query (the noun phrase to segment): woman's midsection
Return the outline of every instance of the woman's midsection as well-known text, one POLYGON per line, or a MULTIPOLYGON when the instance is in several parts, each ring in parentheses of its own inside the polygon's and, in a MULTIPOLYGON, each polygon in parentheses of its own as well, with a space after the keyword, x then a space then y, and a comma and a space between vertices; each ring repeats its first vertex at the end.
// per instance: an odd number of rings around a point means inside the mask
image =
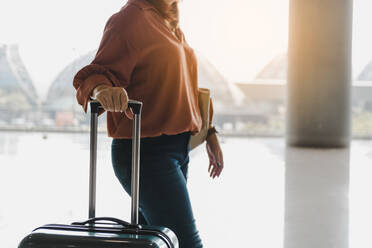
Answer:
MULTIPOLYGON (((155 137, 151 137, 141 138, 140 145, 140 150, 141 158, 144 156, 152 156, 154 155, 163 156, 170 153, 177 153, 185 155, 188 155, 189 149, 189 142, 191 134, 190 132, 185 132, 180 134, 172 135, 166 135, 164 134, 160 136, 155 137)), ((132 148, 132 139, 118 139, 114 138, 112 141, 112 148, 115 149, 119 148, 122 152, 127 154, 131 154, 132 148)))

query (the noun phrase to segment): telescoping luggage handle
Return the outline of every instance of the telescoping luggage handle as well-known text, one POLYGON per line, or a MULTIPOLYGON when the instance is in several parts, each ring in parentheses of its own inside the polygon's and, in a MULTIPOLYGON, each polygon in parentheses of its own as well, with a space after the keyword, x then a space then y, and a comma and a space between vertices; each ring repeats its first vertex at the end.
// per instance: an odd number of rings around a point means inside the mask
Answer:
MULTIPOLYGON (((140 160, 140 134, 141 118, 142 102, 137 101, 133 100, 129 100, 128 105, 132 110, 134 114, 133 126, 132 147, 132 172, 131 179, 132 183, 131 187, 132 191, 131 216, 131 224, 138 225, 139 192, 139 182, 140 160)), ((90 140, 90 165, 89 188, 89 219, 95 218, 96 200, 96 171, 97 149, 97 135, 98 113, 102 106, 98 101, 90 101, 91 115, 90 140)))

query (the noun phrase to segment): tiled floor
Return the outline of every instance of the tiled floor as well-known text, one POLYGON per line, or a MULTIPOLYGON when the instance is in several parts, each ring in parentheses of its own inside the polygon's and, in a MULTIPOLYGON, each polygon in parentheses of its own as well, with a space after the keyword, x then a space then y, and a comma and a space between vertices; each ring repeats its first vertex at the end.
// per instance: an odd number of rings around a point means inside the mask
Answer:
MULTIPOLYGON (((318 149, 286 148, 282 139, 238 138, 224 138, 222 144, 225 162, 225 170, 219 179, 215 180, 210 179, 207 172, 208 162, 204 147, 199 148, 191 153, 191 158, 188 184, 196 220, 205 247, 210 248, 228 247, 283 248, 372 248, 372 239, 370 234, 372 219, 372 141, 353 141, 351 149, 318 149)), ((49 134, 47 139, 43 139, 41 134, 32 134, 0 133, 0 239, 1 247, 10 248, 16 247, 21 238, 35 227, 48 223, 66 223, 87 218, 88 166, 88 137, 84 135, 49 134)), ((129 220, 129 200, 114 176, 111 166, 109 148, 111 140, 103 135, 99 137, 99 151, 97 197, 97 215, 113 216, 129 220)))

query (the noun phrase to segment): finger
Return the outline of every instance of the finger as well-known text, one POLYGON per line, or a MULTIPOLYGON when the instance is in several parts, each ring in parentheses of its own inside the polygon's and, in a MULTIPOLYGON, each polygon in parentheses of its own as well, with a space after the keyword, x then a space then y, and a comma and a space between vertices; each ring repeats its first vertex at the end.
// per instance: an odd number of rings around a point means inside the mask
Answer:
POLYGON ((127 108, 125 112, 126 116, 130 119, 133 120, 134 118, 134 114, 131 108, 127 108))
POLYGON ((214 163, 213 169, 210 175, 213 179, 215 175, 217 170, 218 169, 216 165, 214 163))
POLYGON ((213 153, 211 151, 209 154, 208 152, 209 158, 209 159, 210 166, 214 166, 212 165, 216 164, 216 159, 213 153))
POLYGON ((121 108, 120 110, 124 112, 127 110, 128 106, 128 97, 124 89, 123 88, 121 92, 120 92, 121 108))
POLYGON ((220 171, 218 176, 220 176, 220 175, 224 169, 224 164, 223 160, 221 160, 221 164, 220 171))
POLYGON ((222 161, 219 159, 218 158, 217 164, 218 168, 218 172, 220 172, 217 174, 221 174, 221 172, 223 169, 223 161, 222 161))
POLYGON ((113 112, 117 112, 117 106, 118 108, 117 104, 118 105, 116 92, 114 92, 111 96, 112 105, 113 109, 113 112))
POLYGON ((208 172, 209 174, 212 167, 213 163, 211 161, 208 168, 208 172))
POLYGON ((220 176, 220 175, 222 172, 224 168, 224 167, 223 163, 220 168, 218 176, 220 176))
POLYGON ((220 151, 219 154, 219 161, 222 167, 224 167, 224 163, 222 151, 220 151))
POLYGON ((213 178, 214 170, 214 166, 210 173, 210 177, 213 178))
POLYGON ((213 164, 213 168, 211 174, 212 177, 215 175, 218 169, 217 163, 215 161, 213 164))
POLYGON ((217 163, 216 163, 219 169, 218 172, 217 176, 219 176, 221 173, 224 167, 224 165, 222 153, 220 150, 217 155, 218 159, 217 158, 217 163))
POLYGON ((105 111, 108 111, 107 104, 104 97, 97 95, 96 100, 97 98, 98 103, 99 101, 102 107, 103 107, 105 111))
POLYGON ((219 176, 223 168, 223 167, 222 163, 218 161, 216 164, 217 164, 218 170, 216 176, 219 176))
POLYGON ((222 168, 223 168, 221 163, 217 161, 216 166, 217 167, 215 175, 217 178, 219 176, 222 170, 222 168))
POLYGON ((217 174, 217 168, 212 175, 212 179, 216 179, 215 178, 217 174))
POLYGON ((120 90, 119 92, 115 92, 114 96, 113 94, 114 100, 114 106, 115 112, 120 112, 121 108, 121 97, 120 90))
POLYGON ((220 170, 220 166, 219 168, 216 164, 216 168, 214 173, 214 177, 213 178, 217 177, 218 174, 220 170))
POLYGON ((222 167, 220 167, 217 172, 216 176, 219 177, 222 171, 222 167))
POLYGON ((107 110, 108 111, 112 112, 114 111, 113 104, 112 96, 110 95, 111 96, 106 96, 104 100, 106 104, 107 110))
POLYGON ((208 174, 209 172, 209 175, 210 177, 213 171, 214 166, 212 162, 210 164, 208 174))
POLYGON ((217 172, 216 176, 219 177, 222 171, 222 168, 220 167, 217 172))

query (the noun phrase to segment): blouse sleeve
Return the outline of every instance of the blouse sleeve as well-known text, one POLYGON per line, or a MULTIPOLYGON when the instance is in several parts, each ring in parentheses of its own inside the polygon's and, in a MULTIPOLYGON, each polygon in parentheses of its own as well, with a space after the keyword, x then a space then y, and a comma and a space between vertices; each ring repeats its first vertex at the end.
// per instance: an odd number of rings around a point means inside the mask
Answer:
POLYGON ((131 72, 132 72, 135 65, 136 49, 132 47, 128 39, 125 39, 123 33, 119 32, 110 18, 106 24, 101 42, 100 43, 98 50, 93 61, 88 65, 79 70, 74 77, 73 81, 73 85, 77 92, 76 97, 79 104, 83 106, 84 112, 87 112, 87 105, 90 99, 90 95, 95 87, 101 84, 105 84, 111 86, 117 86, 126 88, 129 84, 131 72))

